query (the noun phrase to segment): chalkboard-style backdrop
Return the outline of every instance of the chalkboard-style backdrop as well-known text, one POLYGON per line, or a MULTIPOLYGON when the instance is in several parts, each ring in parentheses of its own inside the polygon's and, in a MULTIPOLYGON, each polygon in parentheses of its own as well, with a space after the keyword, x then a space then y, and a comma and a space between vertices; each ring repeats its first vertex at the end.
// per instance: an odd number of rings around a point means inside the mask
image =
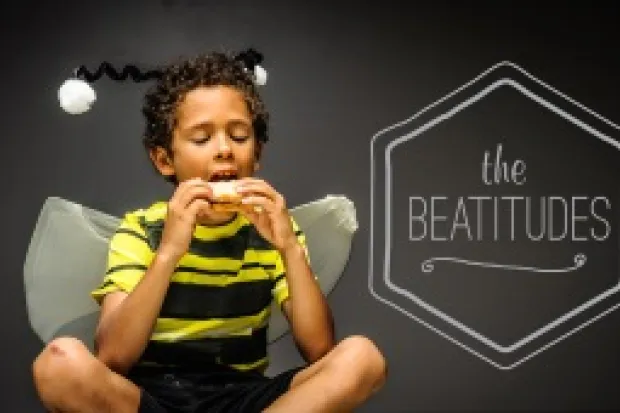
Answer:
MULTIPOLYGON (((6 7, 2 14, 2 148, 4 173, 2 262, 1 363, 4 373, 0 399, 5 412, 43 412, 32 386, 30 364, 42 346, 28 324, 23 287, 23 260, 38 213, 46 197, 58 196, 116 215, 170 195, 170 188, 154 174, 140 144, 140 103, 148 84, 118 83, 105 78, 97 83, 98 102, 89 113, 73 117, 61 111, 55 92, 74 68, 82 64, 94 68, 105 59, 119 66, 129 63, 146 66, 195 52, 254 47, 264 53, 269 80, 263 92, 272 116, 272 139, 265 151, 262 173, 294 206, 330 194, 344 194, 356 203, 359 225, 348 267, 329 298, 336 319, 338 338, 358 333, 374 339, 389 361, 389 378, 384 389, 359 411, 363 412, 555 410, 615 409, 619 407, 620 339, 617 287, 619 276, 619 129, 620 61, 616 52, 618 8, 537 3, 419 4, 375 2, 283 2, 165 0, 108 3, 23 1, 6 7)), ((301 363, 289 335, 272 345, 271 374, 301 363)))

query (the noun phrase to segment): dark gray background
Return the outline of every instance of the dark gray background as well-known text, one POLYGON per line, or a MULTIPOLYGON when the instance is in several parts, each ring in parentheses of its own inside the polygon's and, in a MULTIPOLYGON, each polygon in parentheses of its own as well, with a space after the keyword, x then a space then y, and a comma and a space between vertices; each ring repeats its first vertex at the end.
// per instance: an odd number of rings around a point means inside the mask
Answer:
MULTIPOLYGON (((139 142, 142 124, 139 109, 146 85, 102 80, 96 84, 99 99, 92 112, 75 118, 60 111, 56 97, 57 89, 73 68, 83 63, 94 69, 104 59, 117 65, 158 63, 178 55, 214 49, 236 49, 253 46, 264 52, 270 78, 264 94, 273 116, 272 141, 266 150, 262 174, 295 205, 332 193, 343 193, 355 202, 360 223, 349 266, 329 299, 336 318, 339 338, 358 333, 372 338, 385 354, 391 368, 386 388, 359 411, 392 413, 434 410, 527 410, 614 409, 620 407, 619 379, 620 313, 614 313, 514 370, 500 371, 373 299, 368 290, 369 157, 370 139, 378 130, 406 118, 498 62, 508 58, 585 105, 617 122, 620 62, 616 49, 618 6, 568 8, 567 3, 515 3, 464 5, 460 2, 406 5, 393 2, 279 2, 170 0, 119 2, 13 2, 3 10, 1 30, 3 98, 1 115, 5 189, 1 209, 4 226, 1 324, 3 328, 1 406, 7 412, 42 412, 31 383, 30 363, 43 347, 28 325, 23 289, 22 266, 33 226, 46 197, 58 196, 117 215, 169 194, 169 188, 152 172, 139 142)), ((288 335, 273 346, 272 373, 301 363, 288 335)), ((561 148, 549 147, 551 157, 561 148)))

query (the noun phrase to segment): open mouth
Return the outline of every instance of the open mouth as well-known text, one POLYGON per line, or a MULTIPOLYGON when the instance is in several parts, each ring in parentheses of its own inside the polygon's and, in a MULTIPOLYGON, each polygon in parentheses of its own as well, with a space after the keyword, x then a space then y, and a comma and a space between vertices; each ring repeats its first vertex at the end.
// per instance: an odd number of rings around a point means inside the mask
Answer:
POLYGON ((221 172, 217 172, 211 175, 209 181, 212 182, 230 181, 235 180, 237 179, 237 175, 235 172, 229 171, 223 171, 221 172))

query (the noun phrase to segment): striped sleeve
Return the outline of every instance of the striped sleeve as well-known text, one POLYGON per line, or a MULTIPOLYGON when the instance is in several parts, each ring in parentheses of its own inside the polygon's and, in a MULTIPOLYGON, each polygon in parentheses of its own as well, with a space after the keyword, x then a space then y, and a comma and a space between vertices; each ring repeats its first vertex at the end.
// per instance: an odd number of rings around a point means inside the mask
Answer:
POLYGON ((137 216, 133 214, 127 214, 111 239, 109 245, 106 272, 101 284, 90 294, 99 305, 107 294, 117 291, 131 292, 142 278, 154 255, 149 245, 145 231, 140 225, 137 216))
MULTIPOLYGON (((279 306, 289 297, 289 290, 286 275, 286 270, 280 254, 276 250, 276 258, 275 267, 272 273, 272 276, 275 282, 272 292, 274 298, 279 306)), ((309 265, 310 263, 310 257, 306 242, 306 238, 304 233, 297 224, 294 219, 291 218, 295 233, 300 244, 304 249, 309 265)))

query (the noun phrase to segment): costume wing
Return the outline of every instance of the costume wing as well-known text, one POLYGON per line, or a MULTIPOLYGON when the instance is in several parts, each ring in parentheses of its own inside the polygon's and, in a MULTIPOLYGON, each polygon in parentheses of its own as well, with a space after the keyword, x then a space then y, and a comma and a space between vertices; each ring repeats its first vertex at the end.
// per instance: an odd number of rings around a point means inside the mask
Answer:
POLYGON ((69 335, 79 338, 92 349, 94 333, 100 309, 89 293, 100 284, 106 268, 108 243, 120 223, 120 219, 60 198, 53 197, 46 199, 35 227, 25 259, 24 270, 25 293, 29 319, 32 327, 39 337, 46 343, 58 335, 69 335))
MULTIPOLYGON (((50 197, 44 203, 33 232, 24 263, 24 282, 28 315, 31 326, 44 343, 58 336, 67 335, 79 338, 92 350, 94 333, 99 314, 99 308, 89 293, 99 285, 105 272, 109 241, 120 223, 120 218, 56 197, 50 197)), ((353 203, 344 197, 328 196, 322 199, 292 208, 291 213, 305 234, 313 270, 324 293, 329 293, 342 273, 348 261, 353 235, 358 228, 353 203)), ((268 342, 272 342, 288 331, 288 324, 278 307, 274 304, 268 342)))

